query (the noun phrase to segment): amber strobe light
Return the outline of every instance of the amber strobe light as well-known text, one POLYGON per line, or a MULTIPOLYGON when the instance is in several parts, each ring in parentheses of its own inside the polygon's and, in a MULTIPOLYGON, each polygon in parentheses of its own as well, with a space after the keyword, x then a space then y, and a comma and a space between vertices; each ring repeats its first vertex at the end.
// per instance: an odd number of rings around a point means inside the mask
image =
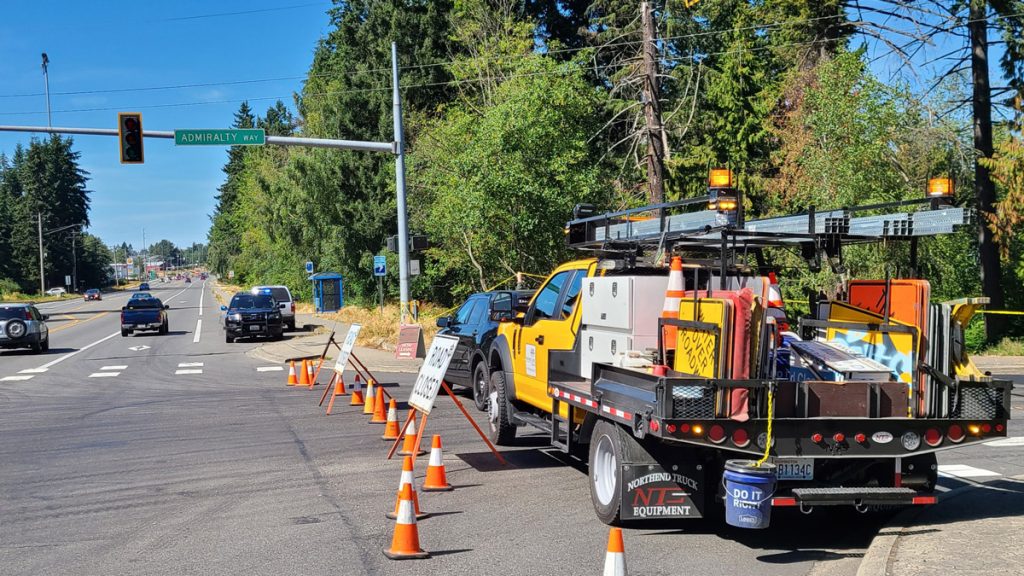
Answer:
POLYGON ((710 169, 709 176, 709 188, 713 189, 730 188, 734 187, 733 178, 733 174, 731 170, 723 168, 710 169))
POLYGON ((953 196, 953 182, 951 178, 945 177, 933 178, 928 181, 928 189, 927 193, 928 197, 932 198, 949 197, 953 196))

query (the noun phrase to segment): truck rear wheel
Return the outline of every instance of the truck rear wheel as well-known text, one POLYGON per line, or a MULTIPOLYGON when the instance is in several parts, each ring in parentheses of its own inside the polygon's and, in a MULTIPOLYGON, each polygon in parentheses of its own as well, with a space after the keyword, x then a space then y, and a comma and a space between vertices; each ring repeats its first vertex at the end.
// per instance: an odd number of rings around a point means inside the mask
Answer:
POLYGON ((618 525, 620 521, 621 492, 620 488, 622 481, 621 465, 623 461, 623 452, 622 439, 625 435, 619 427, 605 420, 596 422, 591 436, 588 471, 592 501, 596 514, 601 521, 609 525, 618 525))
POLYGON ((511 421, 510 409, 507 397, 505 373, 499 370, 490 375, 488 417, 490 428, 490 440, 497 445, 510 445, 514 441, 516 433, 516 427, 511 421))

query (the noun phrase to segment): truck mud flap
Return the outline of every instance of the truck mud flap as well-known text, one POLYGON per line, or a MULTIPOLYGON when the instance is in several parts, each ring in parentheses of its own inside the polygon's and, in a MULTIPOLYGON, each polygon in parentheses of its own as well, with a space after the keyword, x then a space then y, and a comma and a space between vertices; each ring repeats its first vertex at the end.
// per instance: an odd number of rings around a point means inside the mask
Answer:
POLYGON ((657 463, 622 464, 622 475, 620 516, 622 520, 679 519, 677 518, 702 518, 704 513, 705 491, 705 481, 704 466, 698 463, 685 463, 677 462, 670 465, 668 469, 657 463))

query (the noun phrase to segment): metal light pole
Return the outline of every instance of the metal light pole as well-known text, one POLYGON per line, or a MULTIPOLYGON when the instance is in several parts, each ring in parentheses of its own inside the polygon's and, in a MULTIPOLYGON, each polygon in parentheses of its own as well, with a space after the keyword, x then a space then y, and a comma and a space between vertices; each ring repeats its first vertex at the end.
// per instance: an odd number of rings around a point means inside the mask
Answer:
POLYGON ((43 247, 43 239, 42 228, 41 213, 37 212, 38 235, 39 245, 39 260, 40 282, 40 295, 45 294, 44 256, 43 247))
POLYGON ((396 42, 392 42, 393 94, 394 137, 396 152, 396 180, 398 223, 398 239, 400 291, 400 323, 405 324, 409 300, 409 277, 408 254, 409 247, 408 238, 406 200, 404 153, 404 140, 401 102, 399 88, 399 73, 396 42))
POLYGON ((46 102, 48 122, 47 126, 52 128, 52 120, 48 84, 48 66, 49 60, 47 55, 44 51, 42 54, 42 67, 44 78, 44 83, 46 102))

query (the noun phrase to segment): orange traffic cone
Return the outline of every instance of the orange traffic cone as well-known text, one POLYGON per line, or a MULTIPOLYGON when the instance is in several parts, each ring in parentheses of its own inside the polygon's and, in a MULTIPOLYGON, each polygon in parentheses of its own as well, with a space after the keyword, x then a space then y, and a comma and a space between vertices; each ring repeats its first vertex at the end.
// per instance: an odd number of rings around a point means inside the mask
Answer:
POLYGON ((381 439, 388 441, 398 440, 400 431, 397 416, 396 400, 392 398, 390 401, 386 419, 386 427, 381 439))
POLYGON ((430 554, 420 548, 412 495, 412 486, 404 483, 399 493, 399 507, 391 547, 383 550, 384 555, 391 559, 396 560, 420 558, 428 558, 430 554))
POLYGON ((412 458, 408 456, 404 458, 402 471, 398 493, 396 496, 396 504, 393 512, 386 512, 385 517, 392 519, 396 519, 399 513, 401 501, 400 497, 403 486, 408 484, 411 489, 414 511, 417 521, 430 515, 420 511, 418 503, 418 496, 413 483, 413 462, 412 458))
POLYGON ((398 453, 399 455, 406 456, 419 455, 424 453, 423 449, 414 454, 416 437, 417 433, 415 416, 406 428, 406 432, 403 438, 403 447, 398 453))
POLYGON ((603 574, 603 576, 626 576, 627 572, 624 554, 624 546, 621 528, 613 527, 610 531, 609 536, 603 574))
POLYGON ((290 365, 287 383, 288 386, 295 386, 299 383, 297 378, 294 359, 290 363, 290 365))
POLYGON ((371 379, 367 381, 367 390, 364 403, 363 414, 368 414, 372 415, 374 411, 375 398, 374 381, 371 379))
MULTIPOLYGON (((332 379, 332 381, 336 384, 327 408, 326 414, 330 415, 336 397, 346 395, 342 374, 336 372, 332 379)), ((330 387, 330 381, 327 386, 330 387)))
POLYGON ((430 453, 426 475, 422 489, 424 492, 437 491, 450 491, 454 487, 447 482, 442 452, 441 439, 440 435, 434 434, 432 440, 432 447, 430 453))
POLYGON ((303 359, 301 363, 299 379, 299 386, 309 386, 310 382, 309 375, 307 359, 303 359))
POLYGON ((351 397, 350 406, 357 406, 364 405, 364 399, 361 388, 361 383, 359 374, 356 374, 355 379, 352 390, 351 397))
POLYGON ((309 387, 312 388, 317 384, 316 379, 316 375, 314 367, 314 363, 311 359, 306 365, 307 374, 309 387))
MULTIPOLYGON (((681 299, 684 295, 684 282, 682 270, 682 258, 675 256, 671 258, 670 270, 663 309, 661 317, 665 318, 678 319, 681 299)), ((676 346, 677 327, 673 326, 664 326, 664 345, 666 350, 674 350, 676 346)))
POLYGON ((387 421, 385 405, 384 392, 383 387, 378 385, 376 388, 376 395, 374 401, 374 406, 373 415, 369 422, 372 423, 386 423, 387 421))

